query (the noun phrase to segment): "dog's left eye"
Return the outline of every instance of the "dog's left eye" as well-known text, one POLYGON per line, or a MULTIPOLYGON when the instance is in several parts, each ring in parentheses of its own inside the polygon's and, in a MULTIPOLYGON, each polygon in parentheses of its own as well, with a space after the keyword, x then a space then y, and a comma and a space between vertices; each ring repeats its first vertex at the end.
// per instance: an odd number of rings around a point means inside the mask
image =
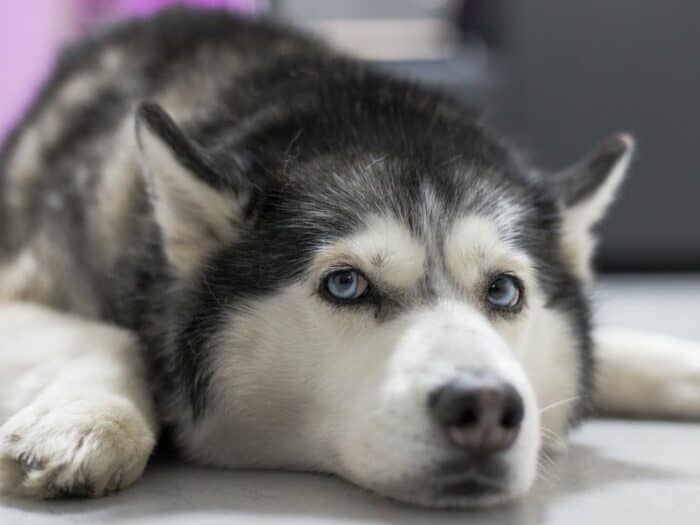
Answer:
POLYGON ((358 270, 349 269, 335 271, 331 273, 325 278, 323 286, 330 297, 339 301, 348 302, 361 298, 367 291, 369 285, 367 280, 358 270))
POLYGON ((522 301, 522 286, 517 278, 506 274, 501 274, 490 282, 487 293, 487 299, 490 304, 498 309, 507 310, 516 310, 522 301))

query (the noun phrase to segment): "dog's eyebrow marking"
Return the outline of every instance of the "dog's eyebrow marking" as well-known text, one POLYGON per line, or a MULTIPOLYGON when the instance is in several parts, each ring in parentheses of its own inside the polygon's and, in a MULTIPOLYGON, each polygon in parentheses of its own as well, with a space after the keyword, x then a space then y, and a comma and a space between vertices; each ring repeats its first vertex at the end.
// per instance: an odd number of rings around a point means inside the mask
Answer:
POLYGON ((378 269, 380 269, 385 263, 386 262, 386 258, 385 254, 379 253, 378 253, 372 257, 370 261, 372 265, 378 269))
POLYGON ((522 279, 527 282, 532 280, 534 273, 534 264, 527 254, 515 246, 511 240, 503 237, 495 221, 487 217, 479 215, 473 215, 457 220, 448 234, 444 242, 444 257, 446 266, 451 275, 463 286, 470 287, 482 280, 484 275, 496 271, 506 271, 515 273, 522 279))
POLYGON ((379 280, 395 288, 407 288, 415 285, 425 274, 426 252, 425 246, 411 234, 408 228, 392 217, 372 216, 365 223, 365 227, 355 234, 324 249, 318 259, 317 264, 325 266, 334 262, 343 262, 349 264, 356 264, 371 277, 379 280))

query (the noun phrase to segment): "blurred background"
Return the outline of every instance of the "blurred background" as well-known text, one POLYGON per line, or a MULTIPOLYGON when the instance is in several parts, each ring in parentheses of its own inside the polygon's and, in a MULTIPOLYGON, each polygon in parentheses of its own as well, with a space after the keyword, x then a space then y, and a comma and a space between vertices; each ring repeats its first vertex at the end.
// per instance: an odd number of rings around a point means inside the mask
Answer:
POLYGON ((699 2, 688 0, 589 0, 582 2, 503 0, 100 0, 8 0, 0 4, 0 142, 27 107, 50 68, 60 47, 113 21, 129 16, 144 16, 164 6, 177 3, 226 8, 253 16, 269 16, 301 25, 327 38, 333 45, 401 75, 444 86, 469 103, 481 109, 543 168, 555 169, 572 162, 611 132, 628 131, 636 135, 640 151, 621 199, 602 228, 604 239, 598 265, 603 272, 700 271, 700 143, 700 59, 699 2))

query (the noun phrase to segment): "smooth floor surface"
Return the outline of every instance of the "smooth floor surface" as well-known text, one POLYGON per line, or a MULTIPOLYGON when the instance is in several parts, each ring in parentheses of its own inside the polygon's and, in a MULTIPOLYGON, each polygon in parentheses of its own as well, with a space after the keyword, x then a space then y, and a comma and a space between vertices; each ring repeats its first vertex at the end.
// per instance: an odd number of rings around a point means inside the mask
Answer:
MULTIPOLYGON (((161 461, 149 467, 145 478, 126 492, 100 500, 72 500, 41 503, 18 500, 0 502, 0 525, 18 525, 46 523, 84 524, 123 523, 241 524, 245 523, 272 524, 458 523, 514 525, 587 524, 700 524, 700 424, 601 420, 587 423, 573 434, 571 448, 542 478, 533 492, 520 502, 496 509, 465 512, 420 510, 381 499, 331 477, 287 473, 235 472, 202 469, 161 461)), ((699 275, 687 277, 630 277, 604 280, 596 294, 597 316, 601 323, 627 327, 661 330, 674 335, 700 339, 700 279, 699 275)))

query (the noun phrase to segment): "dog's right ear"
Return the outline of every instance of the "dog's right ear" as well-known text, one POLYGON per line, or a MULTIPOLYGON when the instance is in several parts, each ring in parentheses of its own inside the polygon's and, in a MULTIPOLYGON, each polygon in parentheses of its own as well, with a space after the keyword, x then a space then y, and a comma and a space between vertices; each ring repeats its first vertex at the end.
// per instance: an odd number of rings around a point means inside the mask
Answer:
POLYGON ((574 270, 583 281, 590 282, 592 275, 591 263, 597 242, 594 227, 603 219, 614 199, 625 176, 635 149, 634 139, 629 134, 619 134, 608 138, 583 159, 572 166, 556 174, 550 179, 563 210, 562 241, 565 254, 574 270))
POLYGON ((155 219, 160 229, 166 256, 172 266, 179 275, 190 275, 215 249, 232 241, 243 213, 248 196, 233 180, 230 173, 227 178, 216 171, 198 146, 186 137, 170 116, 158 104, 146 102, 139 106, 136 116, 136 130, 144 176, 155 219))

